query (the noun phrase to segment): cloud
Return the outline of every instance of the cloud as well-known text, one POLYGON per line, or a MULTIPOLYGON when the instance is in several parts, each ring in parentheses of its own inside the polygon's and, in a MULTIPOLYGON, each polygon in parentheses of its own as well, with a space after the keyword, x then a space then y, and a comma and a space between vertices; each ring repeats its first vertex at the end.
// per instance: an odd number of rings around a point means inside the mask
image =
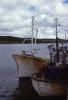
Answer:
POLYGON ((55 37, 54 32, 55 34, 55 27, 54 29, 55 24, 54 22, 54 18, 58 17, 58 24, 60 23, 62 28, 59 28, 59 32, 60 34, 62 30, 63 30, 62 34, 58 36, 60 37, 65 33, 63 32, 68 32, 67 28, 68 26, 68 13, 67 8, 68 10, 68 4, 67 0, 12 0, 14 1, 10 0, 0 0, 0 35, 5 35, 20 36, 22 37, 27 35, 27 37, 31 30, 31 23, 32 19, 31 19, 33 15, 35 18, 35 28, 37 27, 39 31, 38 35, 39 39, 41 37, 55 37), (52 34, 51 36, 49 35, 52 34))

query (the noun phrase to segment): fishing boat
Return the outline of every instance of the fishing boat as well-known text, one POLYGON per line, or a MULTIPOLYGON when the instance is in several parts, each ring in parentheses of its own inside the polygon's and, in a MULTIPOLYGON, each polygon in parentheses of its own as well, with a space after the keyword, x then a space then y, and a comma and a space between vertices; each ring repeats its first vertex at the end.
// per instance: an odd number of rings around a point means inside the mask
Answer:
MULTIPOLYGON (((44 69, 38 72, 40 73, 36 73, 32 75, 32 78, 31 76, 33 86, 37 93, 41 96, 59 96, 66 95, 66 91, 68 91, 68 49, 66 45, 64 46, 60 46, 59 48, 57 33, 57 18, 56 21, 56 44, 55 48, 53 45, 50 45, 48 46, 50 58, 49 64, 48 62, 47 67, 43 68, 44 69)), ((68 97, 68 92, 67 95, 68 97)))
MULTIPOLYGON (((28 53, 26 52, 28 51, 23 51, 22 54, 14 54, 12 55, 16 63, 18 71, 19 77, 19 78, 22 77, 31 77, 32 74, 38 72, 39 72, 40 69, 42 69, 42 67, 46 66, 46 65, 48 61, 48 59, 39 57, 34 54, 36 54, 36 50, 38 50, 34 47, 36 47, 36 37, 35 39, 35 43, 33 43, 33 40, 34 36, 33 38, 34 32, 34 17, 32 17, 32 36, 31 41, 32 49, 30 51, 32 52, 28 53)), ((36 35, 38 31, 37 29, 36 33, 36 35)))
MULTIPOLYGON (((68 92, 68 65, 62 66, 60 66, 56 67, 55 65, 51 64, 50 64, 43 70, 42 70, 38 73, 33 74, 31 78, 32 82, 32 84, 34 88, 39 95, 40 96, 63 96, 64 94, 64 97, 67 90, 68 92), (61 68, 62 67, 64 68, 61 68)), ((68 97, 68 94, 67 95, 68 97)))
POLYGON ((33 74, 32 77, 32 83, 34 88, 40 97, 41 96, 64 96, 66 92, 65 93, 66 90, 65 85, 63 81, 57 81, 48 79, 44 77, 45 76, 39 73, 35 73, 37 74, 33 74))

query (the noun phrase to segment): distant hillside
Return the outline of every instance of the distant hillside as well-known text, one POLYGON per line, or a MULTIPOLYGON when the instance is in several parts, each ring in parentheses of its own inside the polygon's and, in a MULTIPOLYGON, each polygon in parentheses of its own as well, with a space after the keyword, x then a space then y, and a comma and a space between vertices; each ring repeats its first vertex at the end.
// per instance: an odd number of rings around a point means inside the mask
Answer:
MULTIPOLYGON (((25 43, 31 43, 31 38, 27 38, 26 41, 25 38, 16 37, 8 36, 0 36, 0 43, 3 44, 1 43, 5 44, 10 43, 8 44, 17 43, 23 43, 25 41, 25 43)), ((55 43, 57 41, 54 39, 37 39, 37 43, 55 43)), ((63 42, 65 41, 61 39, 57 40, 62 43, 63 42)), ((66 42, 68 43, 68 39, 66 42)), ((35 39, 34 40, 35 42, 35 39)))
POLYGON ((15 37, 9 36, 0 36, 0 43, 21 43, 22 42, 22 38, 15 37))

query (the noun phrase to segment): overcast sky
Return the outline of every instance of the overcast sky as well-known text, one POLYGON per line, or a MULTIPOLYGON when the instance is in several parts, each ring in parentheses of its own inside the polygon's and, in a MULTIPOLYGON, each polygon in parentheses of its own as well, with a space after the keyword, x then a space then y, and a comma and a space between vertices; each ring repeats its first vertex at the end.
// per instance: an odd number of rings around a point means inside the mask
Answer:
MULTIPOLYGON (((65 34, 67 34, 68 32, 68 0, 0 0, 0 35, 5 35, 14 36, 25 37, 29 36, 30 38, 31 34, 31 19, 33 15, 35 19, 34 23, 34 27, 35 29, 38 28, 38 36, 36 37, 43 38, 55 38, 55 20, 53 19, 58 18, 58 35, 60 38, 64 38, 65 34), (60 27, 59 25, 60 23, 60 27)), ((33 32, 36 33, 36 31, 33 32)), ((68 39, 68 34, 67 37, 68 39)))

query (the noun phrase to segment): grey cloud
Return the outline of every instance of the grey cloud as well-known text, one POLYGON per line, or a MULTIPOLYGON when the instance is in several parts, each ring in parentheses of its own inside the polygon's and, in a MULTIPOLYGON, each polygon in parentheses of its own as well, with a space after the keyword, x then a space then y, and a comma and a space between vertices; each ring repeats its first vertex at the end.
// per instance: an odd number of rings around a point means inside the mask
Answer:
POLYGON ((13 31, 13 29, 5 28, 0 28, 0 31, 8 32, 13 31))
MULTIPOLYGON (((30 30, 31 21, 31 17, 32 15, 36 16, 36 20, 39 25, 38 27, 50 27, 50 26, 54 28, 54 20, 52 20, 50 19, 56 17, 54 16, 59 16, 60 20, 61 19, 63 18, 65 19, 59 22, 62 24, 67 25, 67 18, 65 18, 63 17, 66 16, 68 17, 68 14, 66 10, 68 7, 67 5, 66 7, 62 1, 64 0, 35 0, 37 1, 33 0, 12 0, 14 1, 10 0, 1 0, 0 3, 0 34, 4 33, 3 34, 3 35, 5 34, 9 35, 7 34, 16 35, 16 33, 19 37, 19 35, 21 36, 27 33, 27 30, 30 30), (56 9, 56 5, 57 7, 59 3, 60 4, 62 5, 58 8, 60 9, 56 9), (45 16, 45 18, 42 17, 43 13, 45 16), (61 11, 63 8, 64 12, 64 13, 61 11), (28 27, 27 28, 27 29, 24 28, 28 27)), ((43 30, 42 32, 44 32, 43 30)))

